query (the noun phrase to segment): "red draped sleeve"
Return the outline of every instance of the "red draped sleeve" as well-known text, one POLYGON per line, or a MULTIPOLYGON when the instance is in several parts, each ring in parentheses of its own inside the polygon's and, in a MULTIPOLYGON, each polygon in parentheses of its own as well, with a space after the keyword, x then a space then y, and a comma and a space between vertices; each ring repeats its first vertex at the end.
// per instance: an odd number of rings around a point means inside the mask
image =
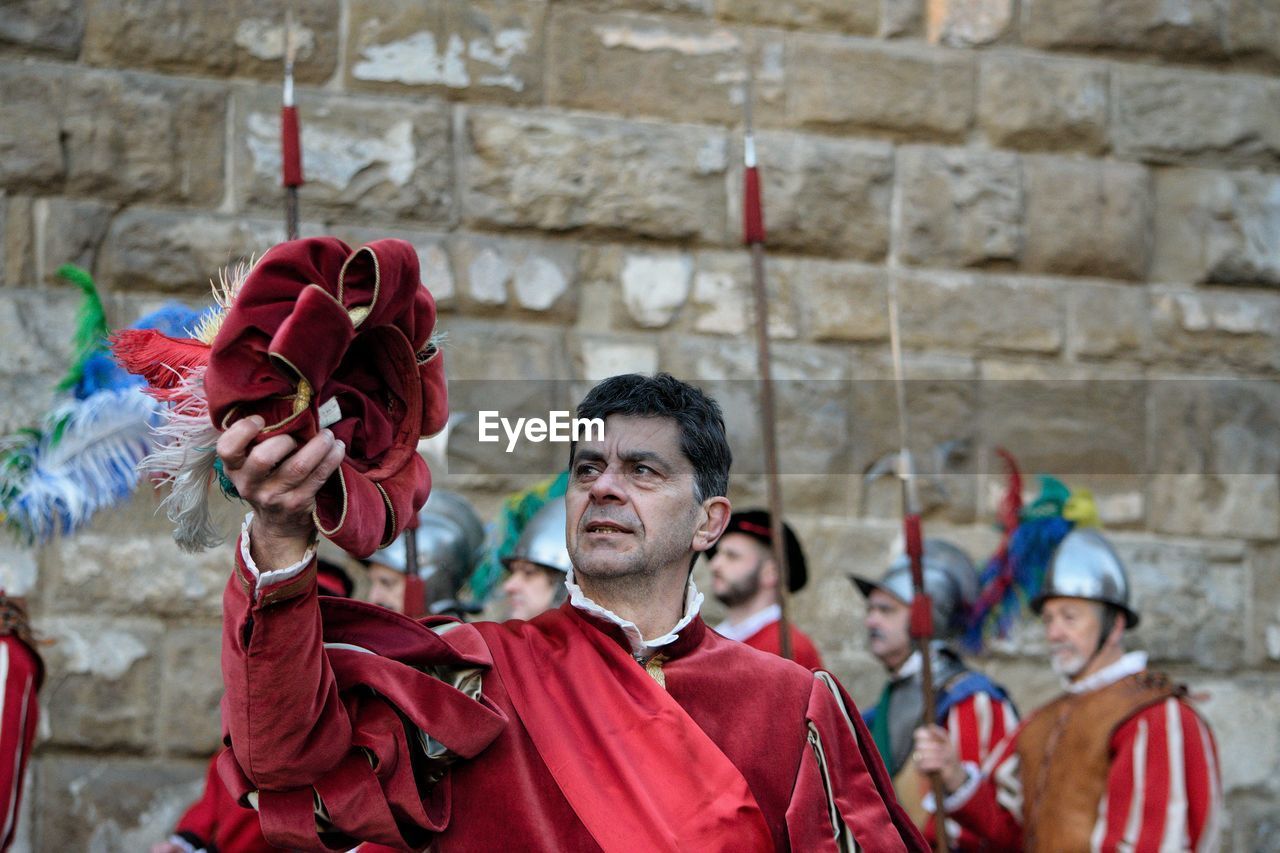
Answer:
POLYGON ((299 575, 253 593, 255 579, 241 561, 237 547, 237 568, 224 593, 223 671, 225 684, 223 719, 229 748, 219 761, 219 773, 237 801, 257 802, 264 836, 277 846, 306 850, 351 849, 358 837, 399 849, 419 849, 448 824, 450 788, 446 767, 451 761, 476 756, 496 738, 506 724, 505 714, 485 701, 479 689, 492 662, 474 627, 453 623, 430 626, 380 608, 347 599, 325 598, 323 621, 316 591, 314 562, 299 575))
POLYGON ((896 798, 892 783, 854 704, 835 679, 820 671, 815 678, 806 715, 809 731, 809 748, 804 754, 786 817, 792 850, 837 850, 852 846, 836 840, 847 832, 852 835, 860 850, 928 852, 927 844, 896 798))

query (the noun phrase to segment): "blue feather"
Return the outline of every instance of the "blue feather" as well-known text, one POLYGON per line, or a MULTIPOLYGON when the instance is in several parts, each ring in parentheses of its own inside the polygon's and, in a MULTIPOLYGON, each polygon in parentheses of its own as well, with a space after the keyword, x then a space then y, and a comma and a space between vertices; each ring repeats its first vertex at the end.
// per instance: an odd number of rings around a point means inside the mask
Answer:
POLYGON ((0 487, 7 524, 26 544, 42 544, 57 534, 65 535, 84 525, 96 511, 131 496, 139 477, 136 467, 153 447, 152 426, 158 422, 158 404, 136 388, 101 391, 85 399, 69 401, 46 415, 40 430, 26 432, 26 442, 14 441, 0 463, 0 487))

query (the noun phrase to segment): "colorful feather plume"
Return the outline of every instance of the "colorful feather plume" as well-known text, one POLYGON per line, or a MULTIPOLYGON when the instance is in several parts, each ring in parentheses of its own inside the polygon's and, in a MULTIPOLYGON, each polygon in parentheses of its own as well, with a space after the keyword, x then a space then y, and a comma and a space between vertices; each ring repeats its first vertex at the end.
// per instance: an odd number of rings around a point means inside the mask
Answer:
POLYGON ((48 414, 38 429, 25 430, 5 440, 0 448, 0 498, 5 506, 6 524, 27 545, 45 543, 56 534, 66 535, 86 523, 95 512, 130 497, 140 478, 136 467, 152 448, 152 427, 156 420, 157 404, 135 388, 102 390, 82 400, 69 400, 48 414))
POLYGON ((104 307, 92 278, 88 272, 74 265, 66 264, 57 269, 57 275, 78 287, 83 295, 72 342, 74 350, 73 360, 67 373, 57 386, 58 391, 76 390, 76 396, 82 399, 92 391, 81 387, 86 377, 86 365, 94 356, 103 352, 108 331, 104 307))
MULTIPOLYGON (((141 391, 142 382, 118 367, 107 348, 108 331, 102 302, 91 277, 84 270, 68 265, 59 269, 60 274, 84 293, 73 341, 73 361, 57 390, 71 392, 35 425, 0 439, 0 518, 17 539, 29 545, 42 544, 56 535, 68 534, 87 522, 96 511, 129 498, 139 481, 138 465, 153 448, 156 439, 151 429, 159 423, 159 405, 141 391)), ((201 315, 185 306, 169 304, 143 318, 135 327, 178 331, 197 322, 201 315)))
MULTIPOLYGON (((968 627, 961 641, 963 648, 971 653, 981 651, 987 635, 1007 636, 1020 614, 1039 593, 1052 556, 1058 545, 1076 523, 1076 519, 1064 517, 1064 508, 1072 504, 1073 496, 1064 484, 1052 477, 1041 476, 1041 494, 1030 506, 1021 507, 1022 476, 1012 455, 1002 449, 998 452, 1007 465, 1008 485, 999 510, 999 520, 1004 532, 1000 545, 980 575, 980 594, 970 613, 968 627)), ((1083 491, 1073 506, 1092 506, 1092 498, 1083 491)))

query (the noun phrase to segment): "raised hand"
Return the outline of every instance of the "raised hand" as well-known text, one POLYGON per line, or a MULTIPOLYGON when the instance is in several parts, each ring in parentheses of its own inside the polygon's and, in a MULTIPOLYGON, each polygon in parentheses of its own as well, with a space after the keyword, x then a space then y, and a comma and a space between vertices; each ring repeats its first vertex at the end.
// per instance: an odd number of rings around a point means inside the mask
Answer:
POLYGON ((316 535, 312 517, 316 494, 324 483, 338 468, 344 456, 346 446, 325 429, 300 448, 296 439, 286 435, 275 435, 251 446, 265 425, 263 419, 255 415, 237 421, 222 434, 217 443, 217 451, 225 471, 240 495, 255 510, 250 536, 253 559, 261 571, 284 567, 300 560, 316 535))
POLYGON ((935 772, 940 773, 944 785, 949 795, 963 786, 967 778, 965 771, 951 742, 948 732, 940 726, 932 725, 915 729, 913 759, 918 770, 927 774, 935 772))

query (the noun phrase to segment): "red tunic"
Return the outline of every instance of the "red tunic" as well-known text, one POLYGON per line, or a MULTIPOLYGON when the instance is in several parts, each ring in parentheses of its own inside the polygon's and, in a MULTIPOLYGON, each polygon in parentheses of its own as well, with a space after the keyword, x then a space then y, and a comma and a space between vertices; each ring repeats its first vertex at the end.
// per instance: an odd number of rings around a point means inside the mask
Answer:
MULTIPOLYGON (((821 669, 823 665, 819 652, 810 638, 793 625, 790 626, 793 660, 807 669, 821 669)), ((781 635, 780 622, 774 621, 741 642, 750 647, 781 656, 781 635)))
POLYGON ((0 684, 4 690, 0 698, 0 811, 0 851, 8 850, 14 839, 22 792, 23 780, 35 735, 39 714, 37 692, 43 677, 43 664, 33 649, 15 635, 0 636, 0 684))
MULTIPOLYGON (((1092 841, 1094 850, 1160 851, 1170 849, 1194 851, 1216 849, 1222 822, 1222 794, 1215 741, 1204 722, 1183 699, 1170 698, 1137 712, 1112 733, 1109 748, 1111 759, 1104 796, 1097 806, 1092 841)), ((984 769, 982 784, 949 814, 950 818, 987 839, 993 850, 1023 850, 1025 805, 1017 750, 1021 726, 998 749, 984 769)))
POLYGON ((231 747, 219 767, 233 794, 243 798, 256 789, 265 836, 278 845, 317 850, 367 840, 401 849, 482 850, 662 850, 693 839, 701 849, 837 850, 832 818, 866 850, 924 850, 923 841, 901 808, 854 705, 838 687, 794 664, 723 639, 694 619, 648 672, 631 659, 621 632, 567 605, 528 622, 463 624, 414 620, 358 602, 328 598, 317 608, 313 567, 250 598, 254 578, 241 563, 224 596, 224 721, 231 747), (424 672, 471 671, 456 687, 424 672), (447 750, 449 766, 431 760, 447 750))
POLYGON ((207 770, 204 790, 200 798, 192 804, 177 823, 174 833, 198 849, 214 849, 228 853, 271 853, 280 849, 269 844, 262 835, 257 812, 251 808, 239 805, 231 796, 216 772, 218 756, 214 755, 207 770))

